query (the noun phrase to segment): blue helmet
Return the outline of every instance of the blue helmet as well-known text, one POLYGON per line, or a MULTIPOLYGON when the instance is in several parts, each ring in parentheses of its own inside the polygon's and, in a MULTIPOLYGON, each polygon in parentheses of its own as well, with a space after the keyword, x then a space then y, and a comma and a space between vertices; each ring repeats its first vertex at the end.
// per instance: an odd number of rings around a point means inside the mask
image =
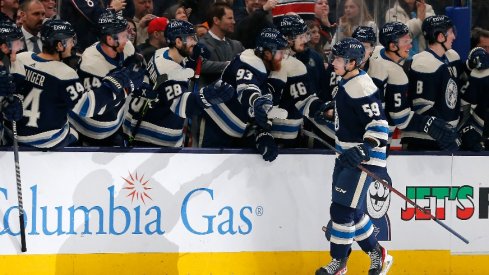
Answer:
POLYGON ((454 27, 452 20, 448 16, 444 15, 435 15, 426 18, 422 24, 422 31, 425 38, 429 43, 433 43, 437 41, 437 37, 439 33, 446 34, 449 29, 454 27))
POLYGON ((127 29, 128 23, 126 19, 112 11, 108 10, 107 10, 100 15, 97 22, 98 31, 99 35, 115 35, 124 31, 127 29))
POLYGON ((390 43, 394 43, 397 44, 400 37, 404 36, 409 33, 409 28, 404 23, 398 22, 390 22, 388 23, 387 23, 381 28, 379 36, 379 41, 381 45, 388 49, 390 43))
POLYGON ((281 32, 274 28, 264 28, 259 35, 256 40, 256 45, 255 50, 262 54, 264 50, 270 50, 272 53, 278 50, 285 49, 288 45, 287 40, 281 32))
POLYGON ((177 38, 178 38, 182 39, 185 43, 185 38, 188 36, 195 36, 196 32, 194 26, 190 23, 189 22, 180 20, 179 20, 174 19, 170 20, 165 30, 165 37, 167 41, 168 44, 174 44, 177 38))
POLYGON ((1 44, 21 39, 23 38, 23 34, 20 28, 16 26, 13 22, 6 20, 2 21, 0 21, 0 44, 1 44))
MULTIPOLYGON (((61 41, 63 43, 64 40, 70 38, 75 38, 76 34, 74 29, 70 23, 66 21, 58 19, 52 19, 47 21, 42 25, 40 33, 42 44, 53 46, 57 41, 61 41)), ((76 38, 75 41, 76 44, 76 38)))
POLYGON ((355 67, 360 67, 365 54, 365 49, 362 43, 358 40, 354 38, 345 38, 335 44, 332 48, 332 54, 336 57, 340 57, 344 58, 346 63, 350 61, 356 61, 355 67))
POLYGON ((352 34, 352 37, 364 43, 369 43, 373 45, 375 45, 377 41, 376 33, 375 32, 373 28, 368 26, 358 26, 354 31, 352 34))
POLYGON ((276 19, 275 26, 276 24, 278 30, 285 36, 289 38, 293 38, 308 31, 307 25, 301 17, 297 15, 286 15, 279 17, 277 21, 276 19))

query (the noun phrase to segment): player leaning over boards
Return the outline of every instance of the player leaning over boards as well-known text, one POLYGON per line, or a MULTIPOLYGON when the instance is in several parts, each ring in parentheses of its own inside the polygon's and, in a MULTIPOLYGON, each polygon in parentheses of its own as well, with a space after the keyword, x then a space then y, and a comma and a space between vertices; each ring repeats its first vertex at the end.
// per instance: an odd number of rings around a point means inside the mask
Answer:
POLYGON ((13 76, 9 73, 11 61, 15 61, 17 52, 24 48, 22 31, 14 23, 9 20, 2 20, 0 23, 0 145, 6 145, 8 142, 4 134, 4 128, 3 124, 9 121, 19 121, 22 117, 22 97, 17 93, 13 76))
MULTIPOLYGON (((460 108, 460 99, 459 88, 461 87, 460 76, 463 70, 459 55, 452 48, 452 44, 456 37, 453 24, 450 18, 444 15, 429 16, 423 21, 422 28, 424 36, 429 45, 426 50, 418 54, 414 55, 409 74, 409 88, 408 97, 412 104, 412 108, 418 115, 428 115, 435 119, 432 124, 436 123, 436 119, 441 119, 455 128, 459 122, 460 108)), ((430 120, 428 120, 424 131, 406 130, 402 132, 402 143, 409 150, 437 150, 444 149, 442 144, 436 141, 429 133, 426 128, 429 127, 430 120)))
POLYGON ((130 100, 129 109, 124 120, 123 129, 125 134, 134 139, 136 146, 152 146, 179 147, 183 146, 184 134, 184 124, 186 118, 199 115, 205 109, 214 104, 218 104, 228 100, 234 95, 234 89, 230 85, 220 80, 198 90, 194 85, 194 93, 189 87, 189 82, 196 72, 196 61, 203 58, 205 46, 199 44, 195 29, 191 23, 180 20, 171 20, 166 27, 165 36, 169 47, 156 50, 154 54, 149 60, 148 69, 149 77, 153 91, 138 96, 134 95, 130 100))
POLYGON ((113 82, 127 83, 128 81, 114 74, 111 78, 102 78, 97 88, 91 89, 85 89, 76 72, 62 61, 71 55, 71 51, 76 43, 76 36, 73 28, 68 22, 60 20, 49 20, 43 24, 41 30, 42 52, 38 54, 31 52, 24 52, 17 55, 16 61, 12 63, 11 71, 15 78, 23 78, 22 82, 17 82, 17 89, 24 97, 24 105, 23 118, 17 122, 18 138, 20 144, 45 149, 60 148, 71 144, 77 140, 77 134, 68 122, 68 112, 73 112, 82 117, 91 116, 103 109, 108 109, 104 106, 112 103, 114 99, 123 95, 122 88, 114 87, 113 82))
POLYGON ((454 128, 447 124, 443 119, 428 115, 415 113, 411 109, 407 100, 407 94, 409 85, 407 76, 402 67, 405 61, 409 56, 409 52, 412 47, 411 42, 412 42, 407 25, 400 22, 388 22, 380 29, 379 40, 384 48, 380 50, 379 54, 370 59, 370 63, 368 72, 379 89, 387 118, 392 131, 397 127, 404 131, 416 131, 420 133, 425 133, 436 141, 440 148, 451 151, 457 150, 458 146, 456 141, 458 136, 454 128))
POLYGON ((333 65, 336 73, 342 77, 336 96, 335 115, 336 147, 339 152, 336 160, 333 174, 332 199, 330 210, 332 225, 330 244, 330 252, 332 259, 329 264, 318 269, 315 275, 346 274, 347 268, 347 262, 353 241, 357 242, 362 249, 368 254, 371 260, 369 275, 387 274, 393 260, 391 256, 387 254, 387 250, 380 245, 373 234, 373 226, 368 216, 364 212, 365 197, 369 186, 373 179, 356 167, 361 163, 369 170, 383 178, 388 178, 386 166, 386 148, 389 129, 379 96, 379 92, 372 80, 365 72, 359 69, 365 52, 363 44, 354 38, 347 38, 333 45, 332 51, 334 58, 333 65))
POLYGON ((110 80, 105 83, 120 91, 114 95, 114 102, 108 104, 100 111, 89 117, 83 117, 74 112, 70 112, 70 122, 80 135, 80 140, 83 145, 96 146, 123 146, 124 142, 121 127, 125 110, 126 96, 128 92, 139 91, 142 85, 145 71, 142 64, 143 57, 135 54, 134 46, 128 39, 127 20, 109 10, 100 15, 97 26, 98 30, 99 41, 86 49, 82 55, 78 73, 85 89, 89 90, 101 87, 102 80, 110 80))

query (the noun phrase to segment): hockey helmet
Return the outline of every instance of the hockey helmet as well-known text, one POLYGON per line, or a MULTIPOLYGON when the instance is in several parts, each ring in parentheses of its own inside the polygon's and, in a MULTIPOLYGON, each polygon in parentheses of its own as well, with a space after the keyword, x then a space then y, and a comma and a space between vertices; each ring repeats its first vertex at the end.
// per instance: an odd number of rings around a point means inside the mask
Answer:
POLYGON ((74 38, 74 42, 76 45, 76 34, 74 29, 70 23, 66 21, 58 19, 52 19, 47 21, 42 25, 40 33, 42 43, 46 45, 54 46, 57 41, 61 41, 64 45, 64 40, 70 38, 74 38))
POLYGON ((194 26, 190 23, 186 21, 173 19, 169 21, 164 34, 168 44, 174 44, 177 38, 178 38, 182 39, 185 43, 187 35, 188 36, 196 36, 196 32, 194 26))
POLYGON ((398 22, 388 22, 381 28, 379 36, 379 41, 381 45, 388 49, 390 43, 394 43, 397 44, 399 39, 409 33, 409 31, 408 27, 404 23, 398 22))
POLYGON ((352 61, 356 61, 355 67, 359 67, 361 64, 365 54, 365 49, 362 43, 358 40, 354 38, 345 38, 335 44, 332 48, 332 54, 336 57, 341 57, 345 59, 345 63, 352 61))
POLYGON ((288 44, 287 40, 281 32, 274 28, 264 28, 259 35, 256 40, 256 46, 255 50, 260 53, 263 53, 264 50, 269 50, 273 53, 278 50, 281 50, 287 48, 288 44))
POLYGON ((127 29, 128 23, 126 19, 112 11, 108 10, 106 12, 102 13, 99 17, 97 23, 99 35, 115 35, 124 31, 127 29))
POLYGON ((377 40, 376 34, 373 28, 368 26, 358 26, 354 31, 352 34, 352 37, 355 38, 361 42, 365 43, 369 43, 373 45, 375 45, 377 40))
POLYGON ((17 27, 13 22, 6 20, 2 21, 0 21, 0 44, 1 44, 21 39, 23 38, 23 34, 20 28, 17 27))
POLYGON ((422 24, 422 31, 425 38, 429 43, 433 43, 437 41, 437 37, 439 33, 446 34, 449 29, 454 27, 452 20, 448 16, 444 15, 435 15, 426 18, 422 24))
POLYGON ((299 35, 306 33, 308 30, 307 26, 303 19, 300 16, 296 15, 283 15, 285 16, 280 16, 276 21, 275 19, 275 24, 277 28, 285 37, 292 38, 292 39, 299 35))

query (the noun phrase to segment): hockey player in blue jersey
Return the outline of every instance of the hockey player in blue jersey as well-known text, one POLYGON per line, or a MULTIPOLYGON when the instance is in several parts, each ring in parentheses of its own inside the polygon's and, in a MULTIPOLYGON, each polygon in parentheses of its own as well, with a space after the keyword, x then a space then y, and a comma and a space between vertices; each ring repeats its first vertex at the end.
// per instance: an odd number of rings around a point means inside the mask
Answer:
POLYGON ((9 20, 4 21, 0 21, 0 145, 6 145, 8 142, 4 135, 4 121, 19 121, 22 117, 22 96, 16 93, 16 89, 13 76, 10 73, 10 69, 11 61, 15 61, 17 52, 23 49, 24 44, 22 31, 14 23, 9 20))
POLYGON ((17 55, 17 59, 12 65, 12 73, 18 78, 22 77, 24 81, 16 86, 24 97, 23 117, 17 124, 19 144, 44 149, 58 148, 69 145, 77 141, 77 133, 70 126, 68 122, 68 112, 72 112, 82 117, 88 117, 103 110, 117 98, 124 97, 124 92, 122 88, 130 86, 126 77, 115 72, 108 77, 101 80, 99 86, 92 89, 85 89, 81 81, 75 71, 61 61, 70 55, 76 43, 76 36, 74 30, 68 22, 60 20, 49 20, 43 24, 40 34, 43 48, 41 53, 24 52, 17 55))
POLYGON ((364 56, 365 50, 361 42, 353 38, 347 38, 333 45, 332 51, 334 58, 333 65, 336 73, 342 76, 335 99, 335 116, 336 146, 338 153, 333 174, 332 193, 332 200, 330 212, 332 222, 330 252, 332 259, 330 263, 316 271, 316 275, 329 274, 345 274, 347 270, 347 262, 353 241, 357 242, 363 251, 367 253, 371 260, 369 274, 387 274, 393 260, 385 248, 380 245, 373 234, 373 226, 368 216, 363 212, 367 190, 373 179, 356 167, 361 164, 371 171, 384 178, 388 178, 386 166, 386 148, 389 129, 379 96, 377 88, 369 76, 359 68, 364 56))
POLYGON ((278 150, 274 139, 270 132, 269 113, 273 105, 272 96, 269 90, 267 77, 270 72, 280 70, 282 60, 287 43, 286 39, 278 30, 271 28, 265 28, 256 39, 256 49, 248 49, 235 57, 225 69, 222 74, 221 79, 234 87, 236 92, 232 99, 225 103, 206 109, 200 125, 200 140, 199 144, 203 147, 245 148, 256 147, 265 161, 272 161, 278 156, 278 150))
MULTIPOLYGON (((358 26, 352 34, 352 37, 360 41, 365 47, 365 56, 360 67, 362 69, 366 71, 368 70, 369 60, 373 53, 376 46, 377 38, 374 30, 372 27, 364 26, 358 26)), ((332 120, 332 115, 328 114, 328 119, 331 115, 331 120, 326 120, 325 122, 319 123, 311 119, 306 119, 304 123, 304 129, 313 131, 317 135, 330 144, 334 143, 335 137, 334 123, 332 120)), ((338 84, 341 79, 342 78, 335 73, 333 64, 328 64, 325 74, 328 78, 322 83, 326 83, 326 89, 317 92, 317 96, 324 102, 333 101, 338 88, 338 84)), ((309 138, 309 147, 320 148, 327 148, 326 146, 310 137, 309 138)))
POLYGON ((469 54, 467 62, 471 70, 468 82, 469 85, 462 96, 462 105, 469 105, 469 111, 463 119, 462 118, 463 124, 459 125, 460 130, 459 131, 461 138, 461 150, 482 151, 484 148, 482 139, 484 130, 487 125, 485 122, 488 118, 489 96, 487 92, 487 88, 489 84, 489 54, 484 48, 476 47, 469 54))
MULTIPOLYGON (((83 52, 79 66, 78 74, 86 90, 95 89, 101 87, 102 80, 113 72, 120 72, 121 78, 133 85, 128 89, 123 89, 127 93, 138 90, 142 86, 145 69, 142 66, 142 58, 138 59, 135 53, 134 47, 128 39, 127 26, 127 22, 125 19, 111 11, 107 11, 100 16, 98 20, 98 27, 99 41, 88 48, 83 52)), ((125 142, 122 133, 121 127, 123 120, 125 109, 125 98, 124 93, 110 105, 101 110, 90 117, 81 116, 75 113, 70 113, 70 122, 80 135, 80 140, 83 145, 96 146, 124 146, 125 142)), ((126 88, 121 86, 122 82, 119 80, 113 83, 115 88, 126 88)))
POLYGON ((289 47, 289 56, 283 60, 279 71, 273 71, 268 80, 274 88, 274 101, 281 108, 286 110, 288 114, 287 119, 273 119, 272 130, 272 135, 276 138, 281 138, 281 143, 285 146, 292 146, 297 145, 293 142, 297 137, 303 121, 303 117, 307 117, 319 121, 318 123, 325 123, 324 114, 327 108, 332 109, 332 105, 320 100, 316 94, 317 91, 326 89, 326 82, 319 80, 325 72, 322 60, 319 55, 315 57, 310 53, 306 54, 306 44, 309 40, 309 36, 307 26, 303 19, 296 15, 286 15, 274 20, 279 31, 288 39, 289 47), (307 59, 307 65, 295 57, 299 53, 304 54, 303 58, 307 59), (311 66, 311 59, 313 63, 320 63, 317 65, 311 66))
POLYGON ((404 62, 409 56, 409 52, 412 47, 411 42, 412 42, 407 25, 400 22, 388 22, 380 29, 379 40, 383 47, 378 55, 370 59, 368 73, 380 91, 381 99, 392 133, 396 127, 403 131, 412 131, 426 134, 438 143, 440 148, 452 151, 458 148, 457 141, 457 134, 454 128, 447 124, 443 119, 424 114, 419 114, 412 111, 408 102, 407 97, 408 89, 409 85, 408 78, 402 66, 404 62))
MULTIPOLYGON (((456 128, 459 121, 460 109, 460 100, 459 87, 461 87, 460 78, 463 68, 459 55, 452 48, 452 44, 456 37, 453 24, 450 18, 444 15, 435 15, 427 18, 423 21, 422 28, 423 34, 428 43, 428 48, 424 51, 414 56, 408 76, 409 80, 408 97, 414 112, 420 115, 430 116, 430 118, 425 125, 432 128, 436 127, 437 119, 444 121, 456 128)), ((425 126, 423 132, 415 129, 409 130, 404 130, 401 135, 403 145, 409 150, 438 150, 447 148, 451 150, 456 149, 457 145, 451 145, 447 146, 440 142, 440 139, 436 140, 429 133, 425 126)))
POLYGON ((129 109, 125 118, 123 128, 125 134, 134 139, 136 146, 149 146, 182 147, 184 138, 184 125, 185 119, 200 114, 202 110, 231 98, 234 93, 233 87, 222 81, 218 81, 200 89, 195 93, 189 89, 189 81, 194 75, 194 62, 200 58, 203 51, 198 41, 194 27, 191 23, 179 20, 171 20, 165 31, 165 36, 169 47, 158 49, 151 58, 147 66, 151 85, 155 90, 139 96, 132 96, 129 105, 129 109))

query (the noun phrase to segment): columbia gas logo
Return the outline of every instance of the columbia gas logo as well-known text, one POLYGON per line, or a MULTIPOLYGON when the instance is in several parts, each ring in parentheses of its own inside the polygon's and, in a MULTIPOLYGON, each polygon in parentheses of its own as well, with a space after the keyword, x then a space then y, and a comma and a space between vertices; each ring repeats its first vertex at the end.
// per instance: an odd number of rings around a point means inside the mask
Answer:
MULTIPOLYGON (((489 188, 482 188, 476 189, 472 186, 465 185, 461 186, 412 186, 406 187, 406 196, 420 206, 428 211, 439 220, 443 220, 447 219, 447 208, 452 207, 453 202, 457 205, 454 214, 457 219, 462 220, 467 220, 473 218, 476 213, 476 205, 477 195, 476 191, 478 191, 479 209, 478 219, 488 219, 489 201, 489 188)), ((406 202, 405 208, 401 210, 401 218, 406 221, 414 219, 417 220, 431 220, 430 216, 415 208, 406 202)))
MULTIPOLYGON (((253 220, 264 213, 262 206, 253 207, 249 205, 230 205, 222 203, 217 191, 211 188, 195 188, 185 193, 176 213, 167 213, 155 198, 157 194, 151 185, 151 181, 135 173, 123 178, 124 186, 118 191, 114 185, 93 192, 103 192, 103 199, 96 203, 86 204, 82 203, 65 205, 42 198, 42 194, 46 194, 49 190, 42 190, 42 185, 35 185, 31 186, 28 193, 24 195, 24 205, 30 205, 25 209, 26 231, 28 235, 153 235, 164 235, 167 230, 164 225, 166 215, 175 215, 179 217, 184 227, 189 233, 197 235, 249 235, 253 230, 253 220), (118 196, 120 192, 124 197, 118 196)), ((0 235, 19 235, 18 222, 18 207, 15 202, 17 195, 4 188, 0 187, 0 201, 5 201, 12 206, 0 210, 0 235)))

